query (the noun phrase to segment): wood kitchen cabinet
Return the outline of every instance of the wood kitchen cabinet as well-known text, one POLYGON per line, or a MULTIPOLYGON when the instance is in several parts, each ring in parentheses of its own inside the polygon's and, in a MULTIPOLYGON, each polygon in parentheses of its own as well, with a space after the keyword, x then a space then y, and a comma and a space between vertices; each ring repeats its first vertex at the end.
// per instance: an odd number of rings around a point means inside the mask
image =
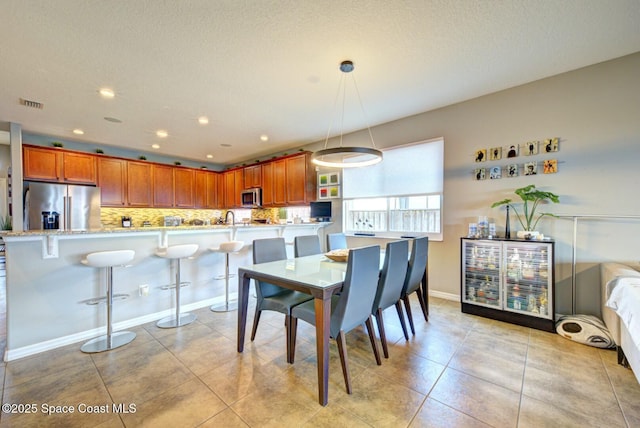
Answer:
POLYGON ((286 186, 287 204, 292 205, 304 205, 315 199, 315 173, 310 163, 310 153, 305 153, 286 158, 286 186))
POLYGON ((152 164, 152 171, 153 195, 153 207, 174 207, 174 169, 172 166, 157 164, 152 164))
POLYGON ((287 184, 286 175, 286 159, 281 159, 279 160, 273 161, 273 202, 275 206, 283 206, 287 204, 287 195, 286 188, 287 184))
POLYGON ((127 185, 127 161, 122 159, 106 157, 97 157, 98 183, 101 193, 101 206, 122 207, 127 205, 127 199, 126 195, 127 185))
POLYGON ((127 205, 133 207, 152 207, 152 171, 150 163, 133 161, 127 161, 127 205))
POLYGON ((224 186, 224 208, 236 208, 241 207, 241 194, 244 189, 244 172, 242 167, 237 169, 231 170, 223 172, 224 186))
POLYGON ((195 183, 194 187, 195 193, 195 208, 210 209, 214 209, 218 208, 218 178, 219 174, 215 172, 205 171, 195 171, 195 183))
POLYGON ((195 186, 195 170, 186 168, 172 168, 173 170, 174 189, 173 202, 175 207, 182 208, 194 208, 195 204, 195 195, 196 191, 195 186))
POLYGON ((23 146, 23 176, 25 180, 57 182, 62 183, 95 185, 97 182, 97 176, 96 157, 90 154, 67 151, 62 149, 57 148, 51 149, 42 147, 30 146, 23 146))
POLYGON ((260 188, 263 186, 262 169, 263 165, 254 165, 243 168, 244 189, 256 188, 260 188))
POLYGON ((274 206, 274 183, 273 178, 274 162, 268 162, 262 165, 262 205, 265 207, 270 207, 274 206))

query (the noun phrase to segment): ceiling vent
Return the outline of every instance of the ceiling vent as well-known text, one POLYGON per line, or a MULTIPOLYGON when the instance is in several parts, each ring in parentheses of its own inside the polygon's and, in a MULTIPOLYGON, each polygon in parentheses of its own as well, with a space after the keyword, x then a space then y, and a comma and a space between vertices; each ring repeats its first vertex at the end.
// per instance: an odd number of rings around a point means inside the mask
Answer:
POLYGON ((25 100, 27 99, 20 98, 20 104, 27 107, 39 109, 43 109, 43 104, 39 102, 30 100, 25 100))

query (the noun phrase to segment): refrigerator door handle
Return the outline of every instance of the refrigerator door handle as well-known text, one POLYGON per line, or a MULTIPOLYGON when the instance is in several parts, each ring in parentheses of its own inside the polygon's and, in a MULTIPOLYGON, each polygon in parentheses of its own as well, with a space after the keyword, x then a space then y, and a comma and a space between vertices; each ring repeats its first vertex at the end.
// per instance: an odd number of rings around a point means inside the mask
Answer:
POLYGON ((67 230, 71 230, 72 221, 71 216, 72 218, 72 197, 68 195, 67 200, 67 204, 65 208, 66 209, 65 218, 66 223, 65 228, 67 230))

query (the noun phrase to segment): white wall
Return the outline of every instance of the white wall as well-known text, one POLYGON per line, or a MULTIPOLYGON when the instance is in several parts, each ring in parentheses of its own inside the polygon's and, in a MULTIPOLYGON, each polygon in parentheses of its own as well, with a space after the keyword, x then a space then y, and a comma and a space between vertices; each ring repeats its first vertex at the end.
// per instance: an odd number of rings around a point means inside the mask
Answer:
MULTIPOLYGON (((438 292, 459 295, 460 279, 460 237, 466 235, 468 224, 480 215, 494 217, 500 233, 504 228, 504 210, 490 208, 491 202, 514 196, 511 190, 530 184, 560 195, 561 204, 550 206, 546 210, 561 214, 580 215, 585 214, 640 215, 640 199, 637 193, 637 184, 640 179, 640 53, 560 75, 372 128, 377 147, 383 148, 441 136, 445 139, 444 241, 430 243, 430 288, 438 292), (559 162, 557 174, 478 181, 473 180, 474 154, 477 149, 504 146, 553 137, 560 137, 560 150, 555 155, 559 162)), ((579 223, 577 248, 578 312, 599 314, 599 262, 612 260, 626 262, 638 267, 640 256, 640 220, 591 220, 579 223)), ((573 224, 570 220, 551 219, 540 223, 539 230, 556 239, 556 282, 559 290, 557 312, 566 313, 570 311, 571 272, 573 224)), ((365 131, 345 136, 345 144, 363 144, 356 141, 367 137, 365 131)), ((534 157, 521 156, 515 159, 520 164, 529 160, 541 161, 552 157, 541 154, 534 157)), ((483 166, 505 165, 513 162, 503 161, 487 162, 483 166)), ((517 223, 512 219, 512 231, 517 223)))

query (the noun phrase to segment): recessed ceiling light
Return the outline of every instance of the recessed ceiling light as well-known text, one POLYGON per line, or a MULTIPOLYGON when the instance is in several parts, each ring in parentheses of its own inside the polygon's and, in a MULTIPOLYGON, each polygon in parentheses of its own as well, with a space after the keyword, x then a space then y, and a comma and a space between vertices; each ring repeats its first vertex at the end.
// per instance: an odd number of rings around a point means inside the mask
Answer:
POLYGON ((208 117, 204 116, 202 116, 198 118, 198 120, 199 124, 204 125, 208 124, 209 122, 209 121, 208 117))
POLYGON ((260 140, 264 142, 267 142, 269 139, 270 138, 266 135, 264 134, 260 136, 260 140))
POLYGON ((154 149, 159 149, 160 147, 160 145, 158 144, 153 144, 150 146, 154 149))
POLYGON ((212 154, 208 154, 207 153, 206 158, 210 159, 214 157, 213 156, 212 154))
POLYGON ((104 97, 105 98, 113 98, 115 97, 115 93, 112 89, 106 88, 101 88, 99 91, 100 95, 104 97))
POLYGON ((74 129, 72 132, 77 135, 83 135, 84 133, 85 132, 81 129, 74 129))
POLYGON ((166 138, 168 136, 168 132, 165 130, 158 130, 156 133, 156 135, 160 138, 166 138))
POLYGON ((222 147, 231 147, 231 144, 223 143, 219 145, 222 147))

